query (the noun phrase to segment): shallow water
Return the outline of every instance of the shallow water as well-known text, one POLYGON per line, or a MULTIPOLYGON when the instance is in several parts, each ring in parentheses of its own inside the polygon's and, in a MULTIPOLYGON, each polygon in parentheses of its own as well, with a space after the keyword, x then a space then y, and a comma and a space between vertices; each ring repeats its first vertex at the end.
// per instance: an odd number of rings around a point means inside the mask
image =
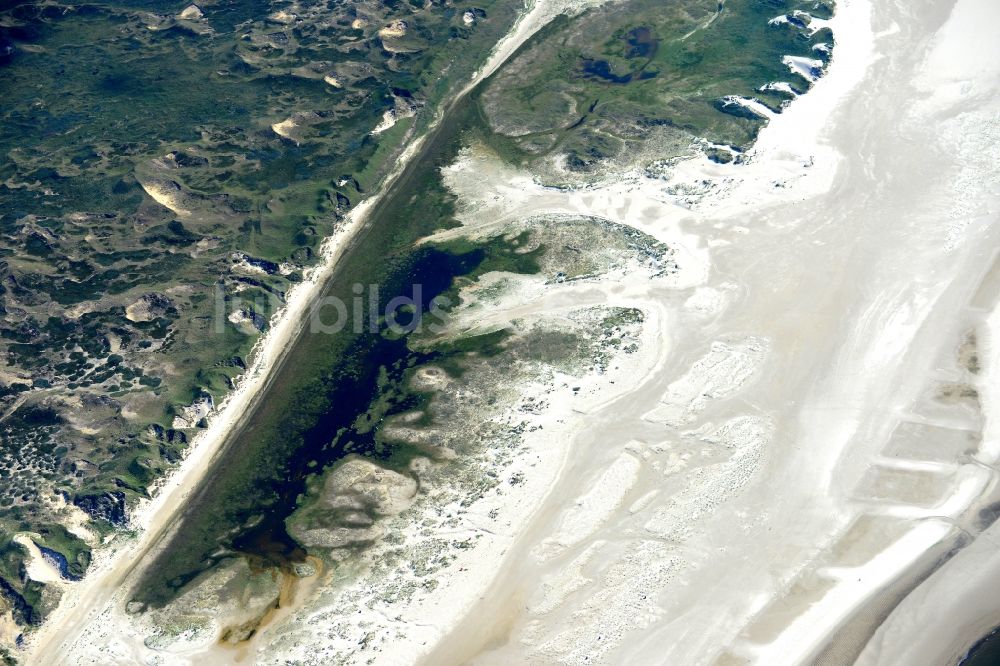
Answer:
POLYGON ((960 662, 961 666, 995 666, 1000 663, 1000 629, 995 629, 974 645, 960 662))

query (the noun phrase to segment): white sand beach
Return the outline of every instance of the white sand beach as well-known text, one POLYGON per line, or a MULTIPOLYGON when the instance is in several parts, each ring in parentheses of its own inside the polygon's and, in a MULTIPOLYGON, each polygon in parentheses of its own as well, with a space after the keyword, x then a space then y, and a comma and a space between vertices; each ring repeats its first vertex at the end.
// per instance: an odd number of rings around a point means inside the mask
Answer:
MULTIPOLYGON (((950 8, 843 1, 830 25, 838 41, 830 71, 763 131, 746 166, 687 161, 674 170, 670 185, 683 201, 642 180, 571 194, 549 192, 543 207, 528 175, 505 174, 497 188, 479 198, 480 217, 493 220, 559 210, 608 217, 671 242, 702 250, 709 268, 682 292, 697 306, 708 294, 731 294, 706 312, 667 305, 667 356, 628 399, 574 418, 585 424, 548 496, 502 556, 503 565, 460 625, 444 628, 423 663, 810 663, 832 643, 888 587, 927 566, 922 557, 950 544, 961 521, 994 499, 995 473, 967 460, 958 448, 943 466, 887 446, 900 423, 948 432, 975 432, 977 406, 950 401, 946 379, 978 383, 955 360, 965 335, 981 325, 966 309, 991 261, 998 190, 996 168, 976 152, 997 139, 997 75, 979 59, 939 55, 941 50, 973 43, 960 26, 985 10, 963 1, 950 8), (754 376, 724 366, 733 340, 764 340, 767 354, 754 376), (590 500, 601 487, 601 470, 634 453, 644 463, 599 506, 590 500), (561 536, 567 523, 579 527, 573 538, 561 536), (702 393, 687 386, 714 386, 702 393)), ((960 631, 949 625, 950 649, 966 646, 998 620, 992 616, 960 631)), ((899 649, 931 620, 906 624, 891 647, 899 649)), ((877 626, 877 618, 852 634, 858 653, 877 626)), ((925 647, 905 651, 913 663, 946 663, 917 657, 925 647)), ((893 648, 878 663, 900 663, 893 648)))

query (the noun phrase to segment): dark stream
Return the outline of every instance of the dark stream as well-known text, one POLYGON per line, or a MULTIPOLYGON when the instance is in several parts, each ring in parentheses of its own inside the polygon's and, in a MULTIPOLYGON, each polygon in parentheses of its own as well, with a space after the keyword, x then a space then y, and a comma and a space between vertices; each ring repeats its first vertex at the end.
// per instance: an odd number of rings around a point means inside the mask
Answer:
MULTIPOLYGON (((279 566, 287 561, 300 561, 306 554, 285 529, 285 520, 297 506, 299 496, 305 492, 306 479, 318 470, 352 453, 386 459, 394 452, 378 448, 375 439, 377 427, 362 433, 352 430, 352 424, 379 395, 379 371, 386 370, 390 384, 400 382, 406 368, 436 360, 438 354, 411 352, 404 337, 397 338, 376 333, 359 335, 345 355, 358 369, 353 381, 333 383, 325 397, 329 406, 303 435, 301 444, 287 462, 285 472, 271 480, 276 501, 253 527, 238 534, 232 544, 236 551, 262 558, 269 564, 279 566)), ((421 320, 401 313, 396 321, 403 327, 432 324, 429 311, 431 301, 450 287, 453 278, 470 272, 483 259, 481 250, 456 257, 431 248, 417 252, 408 276, 398 275, 381 289, 379 311, 384 313, 386 302, 395 297, 413 298, 415 285, 421 295, 421 320)), ((395 403, 386 417, 416 407, 412 395, 395 403)), ((364 312, 368 314, 370 303, 364 302, 364 312)))
POLYGON ((974 645, 969 651, 965 658, 960 662, 961 666, 996 666, 1000 665, 1000 628, 992 630, 993 631, 974 645))

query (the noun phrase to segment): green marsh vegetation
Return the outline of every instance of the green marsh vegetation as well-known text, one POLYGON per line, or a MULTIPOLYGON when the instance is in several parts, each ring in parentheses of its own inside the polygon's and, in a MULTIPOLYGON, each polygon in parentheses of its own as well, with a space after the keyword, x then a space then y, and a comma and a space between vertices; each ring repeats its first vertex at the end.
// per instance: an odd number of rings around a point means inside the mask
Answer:
POLYGON ((811 35, 805 17, 772 26, 770 19, 799 11, 820 18, 830 17, 830 4, 809 0, 727 0, 686 0, 669 4, 650 0, 629 0, 592 9, 575 19, 559 18, 537 35, 490 83, 483 94, 484 111, 493 130, 492 146, 508 159, 541 168, 558 156, 568 172, 552 179, 595 176, 609 166, 640 166, 646 162, 685 154, 694 137, 742 149, 750 145, 765 121, 736 105, 724 106, 722 99, 731 95, 756 98, 776 112, 793 96, 780 91, 759 89, 770 82, 786 81, 803 93, 810 83, 791 73, 781 58, 786 55, 826 60, 829 55, 813 46, 832 43, 832 35, 826 28, 811 35))
MULTIPOLYGON (((264 565, 289 566, 306 555, 285 530, 285 521, 295 510, 310 477, 350 453, 363 453, 400 466, 415 452, 380 440, 377 426, 389 416, 421 404, 425 397, 408 392, 405 381, 415 366, 436 359, 446 362, 473 350, 462 347, 412 350, 407 339, 382 328, 377 334, 348 327, 335 333, 312 331, 307 327, 289 352, 257 406, 227 443, 220 469, 226 469, 213 484, 204 486, 192 501, 181 528, 183 539, 174 540, 156 563, 137 600, 152 605, 164 604, 205 568, 226 557, 242 552, 264 565)), ((380 313, 394 295, 412 296, 414 285, 421 285, 424 309, 435 296, 448 294, 455 277, 473 274, 484 265, 511 267, 512 248, 456 245, 448 247, 416 246, 414 242, 438 229, 453 225, 453 196, 442 186, 439 169, 451 163, 466 136, 480 126, 478 108, 470 98, 453 108, 449 118, 431 138, 419 160, 406 170, 390 193, 372 210, 369 223, 322 293, 348 304, 357 296, 353 285, 378 285, 380 313)), ((525 270, 538 270, 528 257, 518 258, 525 270)), ((331 311, 319 315, 324 322, 336 317, 331 311)))

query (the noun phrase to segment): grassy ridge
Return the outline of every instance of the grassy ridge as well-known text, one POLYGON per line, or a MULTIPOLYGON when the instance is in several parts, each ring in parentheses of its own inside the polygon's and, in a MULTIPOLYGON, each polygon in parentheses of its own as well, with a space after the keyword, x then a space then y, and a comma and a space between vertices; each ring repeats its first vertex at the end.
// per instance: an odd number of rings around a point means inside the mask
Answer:
POLYGON ((564 156, 567 170, 581 174, 594 173, 614 163, 628 163, 636 153, 651 159, 683 154, 694 137, 703 137, 717 143, 745 148, 753 141, 765 120, 736 106, 724 106, 720 100, 731 95, 757 98, 777 112, 793 96, 760 88, 773 81, 788 81, 799 91, 808 90, 809 82, 789 72, 781 57, 793 55, 826 60, 827 54, 812 47, 833 42, 829 30, 821 30, 810 36, 803 18, 776 25, 770 19, 797 11, 814 12, 818 18, 830 16, 828 4, 810 0, 732 1, 694 0, 665 4, 648 0, 628 0, 591 9, 577 19, 556 21, 496 77, 484 94, 484 110, 497 135, 492 142, 509 160, 539 164, 555 156, 564 156))

